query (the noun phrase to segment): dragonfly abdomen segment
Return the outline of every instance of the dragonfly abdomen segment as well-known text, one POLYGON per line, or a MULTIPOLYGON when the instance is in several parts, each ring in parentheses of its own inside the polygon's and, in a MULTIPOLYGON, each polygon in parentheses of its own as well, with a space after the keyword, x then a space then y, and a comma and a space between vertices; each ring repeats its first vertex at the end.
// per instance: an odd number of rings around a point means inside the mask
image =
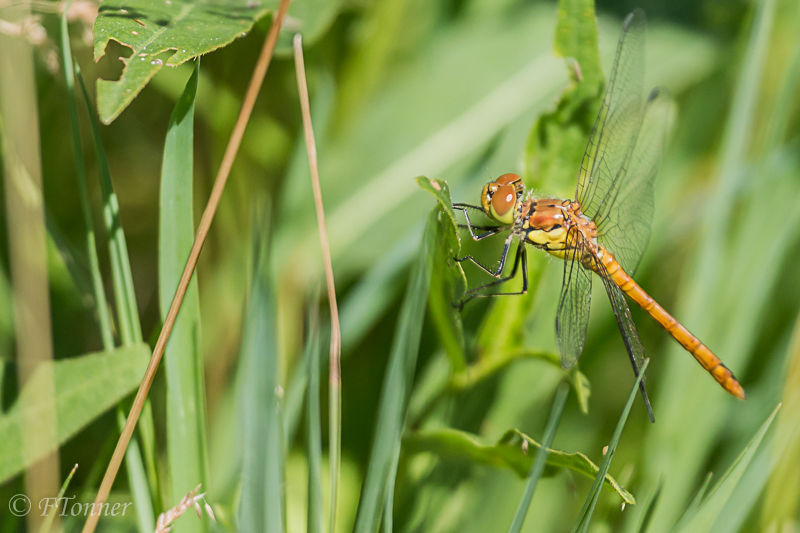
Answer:
POLYGON ((611 253, 603 249, 600 258, 606 270, 616 285, 649 314, 683 346, 714 378, 727 392, 741 399, 745 398, 744 390, 733 374, 721 361, 715 354, 673 317, 639 286, 624 270, 611 253))

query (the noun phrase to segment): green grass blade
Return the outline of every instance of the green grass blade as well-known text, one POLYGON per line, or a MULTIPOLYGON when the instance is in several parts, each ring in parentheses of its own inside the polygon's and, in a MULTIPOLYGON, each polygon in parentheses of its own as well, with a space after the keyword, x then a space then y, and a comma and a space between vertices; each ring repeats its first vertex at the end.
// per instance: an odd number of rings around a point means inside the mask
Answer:
POLYGON ((585 502, 578 519, 573 528, 573 533, 585 533, 587 530, 600 495, 600 489, 603 481, 607 473, 616 450, 629 414, 638 391, 639 385, 649 363, 649 359, 646 359, 630 393, 628 400, 621 415, 600 467, 600 471, 595 480, 585 502))
POLYGON ((268 240, 265 229, 261 229, 255 248, 256 261, 248 311, 246 316, 241 363, 245 368, 241 401, 241 418, 244 426, 243 437, 242 491, 239 507, 239 526, 242 533, 279 533, 285 531, 282 428, 279 412, 278 391, 278 352, 276 334, 276 317, 273 288, 268 267, 269 263, 268 240))
POLYGON ((779 404, 773 411, 741 453, 700 506, 695 514, 684 524, 679 524, 674 531, 679 532, 705 532, 711 530, 714 524, 754 456, 763 438, 780 408, 779 404))
MULTIPOLYGON (((140 533, 149 533, 155 526, 156 514, 152 501, 158 501, 156 491, 151 498, 151 489, 143 462, 142 453, 138 438, 132 438, 125 455, 125 466, 128 473, 128 480, 138 526, 140 533)), ((123 429, 126 420, 125 413, 122 408, 118 406, 116 413, 118 428, 123 429)))
POLYGON ((415 369, 430 283, 434 247, 442 241, 440 230, 446 225, 440 221, 441 208, 437 207, 429 215, 417 261, 414 266, 400 312, 381 393, 374 438, 360 499, 355 526, 355 533, 372 533, 377 531, 384 506, 387 479, 391 477, 395 449, 402 436, 408 401, 415 369))
POLYGON ((393 453, 389 476, 386 482, 386 494, 384 504, 382 524, 382 529, 383 533, 392 533, 394 524, 393 520, 394 516, 394 502, 395 488, 397 477, 397 473, 402 443, 398 442, 393 453))
MULTIPOLYGON (((298 427, 302 421, 304 412, 304 400, 307 395, 308 377, 310 361, 313 355, 311 350, 319 348, 321 340, 325 336, 320 329, 318 311, 320 298, 316 297, 310 305, 308 321, 308 329, 302 357, 298 365, 296 365, 286 387, 286 392, 284 402, 283 416, 284 426, 283 430, 284 436, 284 446, 288 451, 294 442, 298 427)), ((317 358, 321 365, 327 363, 327 354, 317 358)))
POLYGON ((72 137, 75 151, 75 160, 81 211, 84 224, 86 251, 88 257, 95 304, 104 349, 109 350, 114 347, 114 342, 112 322, 99 265, 95 236, 88 195, 85 165, 81 144, 75 89, 75 78, 68 29, 67 13, 71 4, 72 0, 67 0, 61 18, 61 36, 62 56, 69 114, 72 137))
POLYGON ((663 479, 660 479, 653 494, 644 506, 641 516, 635 530, 636 533, 647 533, 656 508, 657 508, 663 486, 663 479))
POLYGON ((674 529, 679 529, 693 517, 706 497, 714 474, 710 471, 705 477, 702 485, 689 504, 674 529))
POLYGON ((85 84, 79 69, 76 64, 76 69, 84 98, 89 112, 91 127, 96 149, 100 176, 100 181, 103 200, 103 221, 109 236, 109 249, 112 278, 121 338, 123 345, 142 342, 142 335, 125 236, 119 217, 119 201, 114 191, 107 159, 100 135, 99 127, 85 84))
MULTIPOLYGON (((124 232, 119 217, 119 202, 114 192, 105 151, 100 137, 99 126, 79 67, 75 63, 75 70, 89 114, 91 126, 99 168, 101 188, 104 202, 103 213, 104 223, 109 236, 109 250, 113 284, 121 339, 123 346, 142 343, 142 335, 124 232)), ((146 472, 141 469, 142 459, 131 455, 136 453, 136 446, 126 449, 126 466, 129 476, 137 478, 132 484, 138 486, 146 482, 149 486, 151 495, 158 501, 159 490, 155 465, 155 451, 152 407, 148 398, 143 408, 139 424, 139 437, 149 437, 142 450, 147 454, 144 458, 144 464, 147 468, 146 472)), ((154 515, 153 502, 149 499, 134 502, 141 508, 138 514, 142 519, 154 515)), ((139 523, 141 532, 146 533, 153 529, 154 522, 144 521, 139 523)))
POLYGON ((307 386, 306 418, 307 426, 307 437, 306 446, 308 466, 308 490, 307 533, 323 533, 323 523, 324 517, 322 479, 322 428, 320 408, 320 354, 319 327, 317 321, 312 321, 309 326, 310 330, 307 348, 308 358, 303 358, 306 362, 307 386))
POLYGON ((538 449, 527 478, 525 491, 519 505, 513 521, 509 529, 509 533, 519 533, 521 529, 529 508, 537 483, 543 472, 547 460, 548 450, 552 445, 568 394, 569 388, 568 384, 562 383, 557 390, 545 430, 542 447, 538 449))
MULTIPOLYGON (((167 399, 167 453, 171 489, 169 501, 177 501, 199 484, 207 485, 207 452, 205 428, 205 402, 202 352, 201 348, 199 296, 196 273, 189 286, 166 349, 165 360, 167 399)), ((159 299, 162 321, 166 317, 194 240, 193 185, 193 116, 200 64, 199 59, 183 93, 176 104, 169 122, 165 144, 161 173, 158 256, 159 299)), ((176 523, 176 532, 205 531, 206 521, 183 520, 176 523)))
POLYGON ((795 323, 789 355, 789 364, 785 381, 782 399, 783 409, 777 420, 772 452, 781 467, 775 469, 769 480, 761 520, 763 530, 769 530, 772 524, 777 530, 780 524, 800 521, 800 512, 797 507, 797 503, 800 499, 800 476, 796 475, 800 468, 800 314, 798 314, 795 323))
MULTIPOLYGON (((57 505, 48 513, 46 518, 39 529, 39 533, 49 533, 58 507, 57 505)), ((60 502, 65 493, 65 492, 71 481, 74 474, 78 467, 77 463, 70 472, 61 487, 57 496, 56 502, 60 502)))

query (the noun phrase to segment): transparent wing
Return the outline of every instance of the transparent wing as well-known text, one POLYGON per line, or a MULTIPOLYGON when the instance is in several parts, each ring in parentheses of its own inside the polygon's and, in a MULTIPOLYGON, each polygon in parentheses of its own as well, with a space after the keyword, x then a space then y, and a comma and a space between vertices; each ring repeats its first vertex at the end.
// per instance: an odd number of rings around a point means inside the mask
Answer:
POLYGON ((664 88, 654 88, 649 95, 639 119, 634 144, 629 159, 609 186, 596 212, 592 218, 598 227, 598 240, 611 251, 627 273, 633 275, 639 263, 650 236, 650 228, 654 207, 653 186, 675 114, 675 105, 671 94, 664 88))
MULTIPOLYGON (((625 295, 612 279, 600 260, 592 257, 595 269, 602 279, 618 324, 619 329, 636 376, 640 373, 644 363, 644 349, 632 318, 630 310, 625 295)), ((640 383, 640 390, 650 418, 654 423, 654 417, 645 386, 645 377, 640 383)))
POLYGON ((645 18, 642 10, 635 10, 625 20, 620 37, 612 70, 606 86, 605 94, 582 160, 575 199, 580 203, 584 214, 593 219, 614 183, 620 176, 632 150, 638 125, 642 101, 645 18))
POLYGON ((570 368, 576 363, 583 350, 588 323, 591 303, 591 272, 585 269, 581 264, 581 260, 585 255, 584 244, 576 227, 567 234, 564 268, 564 276, 556 320, 556 334, 563 368, 570 368))

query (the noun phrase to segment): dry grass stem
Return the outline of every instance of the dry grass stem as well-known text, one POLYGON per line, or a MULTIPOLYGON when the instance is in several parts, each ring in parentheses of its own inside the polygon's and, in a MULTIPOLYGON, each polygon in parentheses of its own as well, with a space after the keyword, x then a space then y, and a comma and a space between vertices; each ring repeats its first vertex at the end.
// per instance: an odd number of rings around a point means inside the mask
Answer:
POLYGON ((174 521, 186 512, 190 508, 194 507, 197 513, 199 518, 202 518, 202 512, 199 501, 203 501, 207 514, 212 520, 216 522, 216 518, 210 506, 205 500, 205 493, 199 494, 200 484, 183 498, 177 505, 165 512, 159 515, 156 525, 155 533, 166 533, 170 531, 174 521))
MULTIPOLYGON (((216 211, 251 114, 275 49, 282 22, 291 0, 281 0, 252 76, 236 123, 227 147, 206 207, 202 216, 191 251, 153 352, 152 356, 117 445, 98 492, 95 502, 98 509, 106 501, 139 417, 179 311, 216 211)), ((91 514, 84 527, 83 533, 93 533, 100 515, 91 514)))
POLYGON ((329 444, 331 452, 330 461, 331 467, 331 517, 330 532, 335 530, 337 488, 340 459, 339 455, 340 421, 339 411, 341 403, 341 375, 340 370, 341 336, 334 278, 319 177, 317 154, 313 127, 311 119, 309 97, 305 70, 301 34, 296 34, 293 41, 296 70, 307 153, 308 157, 320 239, 324 264, 331 318, 331 328, 329 370, 331 421, 331 436, 329 444))

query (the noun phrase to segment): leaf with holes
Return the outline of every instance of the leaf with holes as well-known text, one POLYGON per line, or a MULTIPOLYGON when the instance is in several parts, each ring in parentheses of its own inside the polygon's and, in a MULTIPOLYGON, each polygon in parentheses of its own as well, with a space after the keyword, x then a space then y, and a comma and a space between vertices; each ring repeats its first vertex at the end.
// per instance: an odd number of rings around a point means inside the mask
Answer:
POLYGON ((106 0, 99 6, 99 13, 94 26, 94 57, 96 61, 102 57, 110 40, 116 41, 134 51, 130 57, 121 59, 125 65, 121 78, 117 81, 98 80, 97 95, 99 116, 105 124, 109 124, 127 107, 146 84, 164 65, 177 66, 191 59, 224 46, 248 32, 256 21, 276 6, 276 0, 218 0, 195 2, 180 0, 106 0))

